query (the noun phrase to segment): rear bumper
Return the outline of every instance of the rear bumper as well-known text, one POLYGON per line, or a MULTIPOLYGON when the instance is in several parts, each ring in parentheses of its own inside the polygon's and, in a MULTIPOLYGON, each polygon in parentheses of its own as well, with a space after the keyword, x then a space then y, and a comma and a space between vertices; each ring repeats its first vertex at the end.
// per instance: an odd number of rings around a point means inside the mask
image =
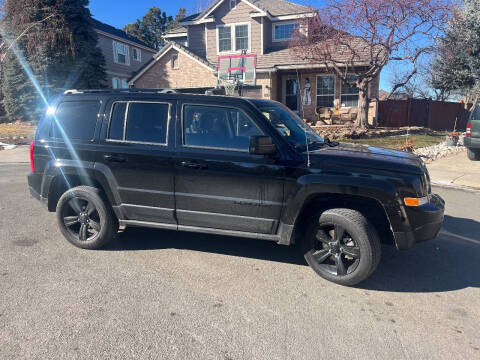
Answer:
POLYGON ((429 203, 417 208, 411 207, 407 207, 405 211, 407 216, 407 220, 410 225, 408 231, 394 232, 394 236, 398 250, 405 250, 411 248, 416 243, 434 239, 438 234, 443 224, 444 217, 445 203, 439 195, 433 194, 429 203))
POLYGON ((468 148, 475 149, 480 149, 480 138, 472 137, 465 137, 464 140, 464 146, 468 148))
POLYGON ((28 180, 29 190, 32 197, 40 201, 46 206, 48 205, 48 199, 42 196, 40 192, 36 189, 39 188, 38 180, 38 176, 36 174, 30 173, 28 176, 28 180))

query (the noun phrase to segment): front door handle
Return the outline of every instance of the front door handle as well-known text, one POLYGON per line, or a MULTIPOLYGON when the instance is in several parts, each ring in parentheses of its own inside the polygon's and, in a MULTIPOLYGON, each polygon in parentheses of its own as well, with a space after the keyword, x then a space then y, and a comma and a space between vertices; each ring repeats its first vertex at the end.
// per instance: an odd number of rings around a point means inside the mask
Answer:
POLYGON ((123 157, 115 155, 104 155, 104 159, 110 162, 124 163, 127 162, 127 159, 123 157))
POLYGON ((180 166, 187 168, 194 169, 199 169, 197 170, 206 169, 206 166, 199 164, 201 163, 196 162, 186 161, 182 161, 181 163, 180 161, 180 166))

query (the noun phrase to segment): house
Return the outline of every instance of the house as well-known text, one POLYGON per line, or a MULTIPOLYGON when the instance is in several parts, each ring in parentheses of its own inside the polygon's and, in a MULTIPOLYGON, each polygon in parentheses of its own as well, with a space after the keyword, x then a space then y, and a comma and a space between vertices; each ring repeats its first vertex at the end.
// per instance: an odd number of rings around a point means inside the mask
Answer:
MULTIPOLYGON (((167 45, 158 52, 151 61, 129 80, 130 86, 138 88, 195 88, 214 87, 218 84, 219 66, 219 57, 238 54, 256 54, 256 83, 243 89, 246 96, 271 99, 282 102, 305 118, 314 122, 320 120, 322 112, 347 122, 355 119, 358 102, 358 89, 349 86, 332 73, 327 71, 323 64, 311 64, 296 58, 289 47, 292 36, 303 23, 305 19, 316 15, 312 8, 283 0, 215 0, 204 12, 183 18, 179 25, 164 36, 168 41, 167 45)), ((370 84, 369 97, 374 100, 378 97, 379 79, 370 84)), ((372 108, 370 123, 376 115, 376 101, 371 101, 372 108)), ((358 59, 358 66, 362 66, 365 61, 358 59)))
POLYGON ((98 46, 101 49, 106 61, 106 70, 108 78, 108 83, 111 88, 128 88, 128 80, 141 68, 151 61, 157 50, 151 48, 143 42, 121 30, 97 20, 93 19, 93 26, 98 36, 98 46))

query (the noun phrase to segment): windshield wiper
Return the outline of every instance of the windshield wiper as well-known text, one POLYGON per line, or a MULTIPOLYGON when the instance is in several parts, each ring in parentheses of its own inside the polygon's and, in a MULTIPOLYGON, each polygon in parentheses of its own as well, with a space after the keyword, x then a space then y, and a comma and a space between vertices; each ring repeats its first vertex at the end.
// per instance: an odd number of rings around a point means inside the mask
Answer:
POLYGON ((324 140, 324 142, 327 146, 334 147, 339 145, 339 142, 331 141, 327 136, 324 140))
MULTIPOLYGON (((317 147, 315 146, 322 147, 328 145, 324 142, 314 140, 314 141, 308 143, 308 147, 317 147)), ((304 144, 296 144, 295 147, 297 149, 306 149, 307 145, 306 143, 304 144)))

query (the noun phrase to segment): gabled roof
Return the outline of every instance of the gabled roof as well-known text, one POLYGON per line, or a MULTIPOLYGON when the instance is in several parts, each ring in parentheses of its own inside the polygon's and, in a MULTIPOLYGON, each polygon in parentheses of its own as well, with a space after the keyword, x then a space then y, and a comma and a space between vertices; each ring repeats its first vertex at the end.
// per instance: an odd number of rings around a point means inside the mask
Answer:
MULTIPOLYGON (((262 16, 266 16, 272 19, 284 16, 297 15, 299 16, 313 13, 313 8, 298 4, 285 0, 237 0, 238 2, 242 1, 248 4, 252 7, 252 10, 257 12, 262 16)), ((192 15, 182 20, 180 24, 195 22, 208 19, 212 12, 220 6, 225 0, 215 0, 206 10, 201 13, 192 15)))
POLYGON ((105 33, 107 33, 118 38, 124 39, 130 42, 132 42, 147 48, 149 48, 153 51, 157 51, 156 50, 152 48, 144 42, 131 35, 128 34, 124 31, 107 24, 99 21, 95 19, 92 19, 93 25, 94 28, 105 33))
POLYGON ((152 59, 136 72, 136 73, 129 81, 129 83, 136 81, 140 77, 154 65, 158 61, 164 56, 171 50, 174 49, 195 61, 209 70, 213 72, 216 71, 215 66, 211 64, 204 58, 199 56, 186 47, 176 42, 168 42, 152 59))

